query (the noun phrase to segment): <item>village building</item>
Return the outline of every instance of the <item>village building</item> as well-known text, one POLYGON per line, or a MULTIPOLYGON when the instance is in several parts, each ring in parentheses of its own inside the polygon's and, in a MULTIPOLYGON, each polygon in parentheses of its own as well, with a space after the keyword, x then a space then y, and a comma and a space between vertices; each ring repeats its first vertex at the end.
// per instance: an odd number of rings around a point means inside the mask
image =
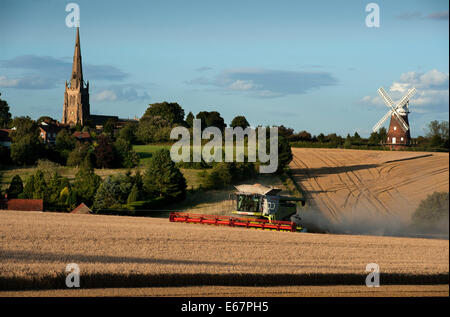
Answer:
POLYGON ((10 134, 12 131, 11 129, 0 129, 0 144, 1 146, 10 147, 11 145, 11 141, 10 134))

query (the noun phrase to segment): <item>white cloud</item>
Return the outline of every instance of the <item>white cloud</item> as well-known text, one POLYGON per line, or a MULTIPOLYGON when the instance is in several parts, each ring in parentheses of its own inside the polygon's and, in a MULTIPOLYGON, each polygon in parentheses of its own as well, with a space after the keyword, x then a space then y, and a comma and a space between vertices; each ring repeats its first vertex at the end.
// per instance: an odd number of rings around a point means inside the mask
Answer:
POLYGON ((151 98, 145 90, 145 88, 138 84, 137 85, 129 84, 125 84, 121 85, 113 85, 105 87, 97 93, 94 93, 92 97, 93 101, 103 102, 107 102, 123 100, 130 101, 147 101, 151 98))
POLYGON ((229 87, 230 89, 235 90, 247 91, 253 89, 257 87, 258 86, 254 84, 252 80, 237 80, 233 82, 229 85, 229 87))
POLYGON ((331 73, 322 72, 291 71, 254 68, 235 68, 233 69, 227 69, 218 74, 214 77, 209 78, 205 77, 200 77, 186 82, 186 84, 215 86, 221 89, 225 92, 243 92, 250 96, 260 98, 272 98, 295 94, 305 94, 315 89, 319 89, 323 87, 336 85, 338 81, 331 73))
MULTIPOLYGON (((423 113, 437 111, 448 111, 449 105, 449 73, 441 72, 435 69, 434 69, 424 73, 412 71, 401 74, 399 81, 394 81, 389 88, 389 94, 394 101, 399 100, 407 91, 413 87, 417 89, 416 95, 411 98, 410 104, 412 108, 411 110, 419 113, 423 113)), ((380 106, 384 105, 384 103, 379 96, 375 95, 376 96, 366 96, 361 99, 359 103, 380 106)))
POLYGON ((117 96, 114 91, 110 90, 104 90, 99 93, 95 94, 92 99, 94 100, 92 101, 100 101, 98 102, 105 101, 113 101, 117 100, 117 96))
POLYGON ((5 76, 0 76, 0 87, 5 88, 9 88, 17 86, 19 82, 19 80, 15 79, 9 79, 5 76))

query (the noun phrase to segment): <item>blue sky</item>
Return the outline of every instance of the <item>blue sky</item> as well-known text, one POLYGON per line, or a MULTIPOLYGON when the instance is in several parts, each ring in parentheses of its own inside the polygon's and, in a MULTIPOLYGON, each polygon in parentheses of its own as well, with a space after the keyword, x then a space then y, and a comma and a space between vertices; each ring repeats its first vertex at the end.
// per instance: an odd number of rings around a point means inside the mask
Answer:
MULTIPOLYGON (((167 1, 73 1, 80 6, 80 35, 85 80, 90 80, 91 112, 95 114, 113 114, 122 117, 142 116, 149 103, 164 101, 178 102, 186 111, 216 110, 220 112, 228 123, 237 115, 245 115, 252 125, 263 124, 283 125, 315 134, 336 132, 342 135, 356 132, 368 137, 372 126, 388 111, 375 91, 382 85, 395 101, 413 85, 419 92, 411 102, 411 132, 414 137, 420 134, 430 120, 449 120, 449 82, 448 1, 373 1, 380 6, 380 28, 369 28, 365 25, 367 1, 354 0, 344 1, 167 1)), ((13 116, 28 115, 35 118, 46 114, 61 120, 64 83, 70 76, 76 29, 67 27, 65 6, 72 1, 23 1, 1 0, 0 8, 0 91, 11 107, 13 116)))

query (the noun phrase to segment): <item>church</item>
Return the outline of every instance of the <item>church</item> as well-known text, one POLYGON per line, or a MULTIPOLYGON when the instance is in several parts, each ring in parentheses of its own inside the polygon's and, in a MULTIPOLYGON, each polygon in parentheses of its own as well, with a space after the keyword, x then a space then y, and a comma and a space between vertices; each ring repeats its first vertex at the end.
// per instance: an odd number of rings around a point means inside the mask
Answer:
POLYGON ((90 111, 89 90, 89 81, 85 82, 83 77, 80 41, 79 27, 77 27, 75 47, 72 70, 70 81, 65 83, 64 102, 63 108, 62 123, 65 125, 73 126, 79 124, 83 125, 88 125, 100 128, 105 124, 108 119, 113 119, 118 124, 131 120, 124 119, 120 119, 116 116, 102 115, 91 115, 90 111))

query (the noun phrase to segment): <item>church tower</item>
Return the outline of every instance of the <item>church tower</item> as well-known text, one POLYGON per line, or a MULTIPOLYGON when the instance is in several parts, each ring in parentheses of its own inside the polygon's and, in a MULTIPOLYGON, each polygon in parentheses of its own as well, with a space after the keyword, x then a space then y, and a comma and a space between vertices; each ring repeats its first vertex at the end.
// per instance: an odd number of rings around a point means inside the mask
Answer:
POLYGON ((79 27, 77 27, 75 50, 73 60, 72 74, 69 84, 66 80, 65 86, 64 101, 62 123, 71 125, 75 125, 79 123, 85 125, 90 116, 89 91, 89 82, 85 83, 83 79, 81 53, 80 44, 79 27))

